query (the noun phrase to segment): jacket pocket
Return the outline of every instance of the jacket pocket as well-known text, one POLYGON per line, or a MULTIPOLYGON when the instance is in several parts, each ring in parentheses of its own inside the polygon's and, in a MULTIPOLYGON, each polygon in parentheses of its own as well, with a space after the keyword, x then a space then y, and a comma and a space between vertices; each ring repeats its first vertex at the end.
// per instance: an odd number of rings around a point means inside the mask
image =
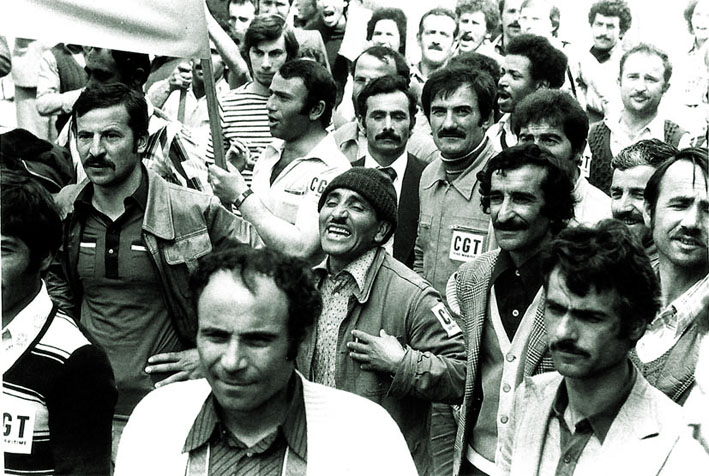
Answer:
POLYGON ((213 249, 210 237, 206 228, 183 237, 179 237, 172 243, 164 247, 163 251, 166 263, 170 265, 186 264, 189 272, 193 272, 197 266, 197 260, 210 252, 213 249))

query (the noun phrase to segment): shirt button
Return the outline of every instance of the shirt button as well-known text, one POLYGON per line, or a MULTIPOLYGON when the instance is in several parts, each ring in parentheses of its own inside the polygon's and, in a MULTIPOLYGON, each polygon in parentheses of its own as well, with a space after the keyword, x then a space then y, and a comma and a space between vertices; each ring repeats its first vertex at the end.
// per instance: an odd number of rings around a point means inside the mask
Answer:
POLYGON ((509 392, 511 390, 511 386, 508 384, 504 384, 503 387, 503 391, 505 392, 509 392))
POLYGON ((108 252, 108 253, 112 255, 114 252, 114 250, 113 249, 109 249, 108 252))
POLYGON ((564 463, 568 464, 572 461, 571 460, 570 456, 566 455, 563 459, 564 463))
POLYGON ((518 317, 519 315, 519 311, 516 309, 515 308, 512 312, 512 314, 514 317, 518 317))
POLYGON ((520 277, 520 274, 519 270, 515 270, 515 273, 514 271, 515 276, 520 277))
POLYGON ((253 453, 251 452, 247 452, 246 455, 247 457, 251 458, 253 455, 253 453))
POLYGON ((500 419, 501 423, 506 424, 508 421, 508 417, 506 416, 502 416, 500 419))
POLYGON ((508 362, 512 362, 516 359, 515 355, 511 354, 507 354, 506 359, 508 362))

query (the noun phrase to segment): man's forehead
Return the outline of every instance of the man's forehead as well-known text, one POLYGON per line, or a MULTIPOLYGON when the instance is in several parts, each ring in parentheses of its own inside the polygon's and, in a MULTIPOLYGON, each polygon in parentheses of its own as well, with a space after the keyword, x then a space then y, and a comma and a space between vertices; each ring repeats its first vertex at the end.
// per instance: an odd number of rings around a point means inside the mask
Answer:
POLYGON ((430 30, 443 31, 450 30, 451 35, 454 32, 457 24, 456 20, 446 15, 428 15, 424 20, 422 27, 422 31, 425 32, 430 30))
POLYGON ((373 108, 389 110, 398 110, 403 109, 408 111, 409 100, 405 93, 401 91, 392 91, 394 92, 382 93, 373 95, 367 98, 367 103, 368 109, 373 108))
POLYGON ((498 169, 493 172, 491 176, 491 190, 504 186, 506 189, 522 192, 536 191, 540 188, 542 180, 546 174, 546 168, 535 164, 525 164, 521 166, 513 169, 498 169))
POLYGON ((477 97, 471 85, 467 83, 465 83, 458 86, 455 90, 449 91, 440 91, 435 94, 431 102, 432 105, 445 105, 449 106, 466 105, 473 107, 477 107, 477 97))
POLYGON ((525 134, 537 136, 546 135, 557 135, 566 139, 566 135, 561 124, 557 121, 552 119, 543 119, 538 121, 530 122, 520 127, 520 134, 525 134))
POLYGON ((707 191, 708 183, 707 173, 698 165, 689 160, 679 160, 669 166, 661 180, 660 185, 660 195, 680 195, 688 188, 707 191))
POLYGON ((90 128, 94 126, 101 126, 102 128, 128 126, 129 116, 125 105, 121 104, 118 104, 107 107, 98 107, 85 112, 83 115, 77 117, 77 127, 80 131, 83 128, 90 128))
POLYGON ((354 74, 356 76, 362 76, 366 75, 376 77, 392 74, 393 75, 397 73, 395 62, 392 58, 385 57, 381 58, 364 53, 356 62, 354 74))
POLYGON ((520 55, 512 54, 505 57, 503 63, 503 69, 508 71, 529 72, 531 65, 531 61, 526 56, 520 55))
POLYGON ((285 38, 283 34, 274 40, 265 40, 258 43, 252 47, 264 52, 267 52, 275 50, 280 50, 285 51, 285 38))

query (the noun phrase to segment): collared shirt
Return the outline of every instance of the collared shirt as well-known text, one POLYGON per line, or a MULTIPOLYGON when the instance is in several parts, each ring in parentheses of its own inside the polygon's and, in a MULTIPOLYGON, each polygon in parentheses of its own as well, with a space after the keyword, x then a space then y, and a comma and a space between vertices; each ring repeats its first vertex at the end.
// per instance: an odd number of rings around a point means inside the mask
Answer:
POLYGON ((0 363, 0 368, 3 374, 18 360, 31 345, 39 334, 45 323, 52 309, 52 302, 49 297, 45 283, 42 282, 40 291, 13 319, 8 325, 2 328, 2 344, 3 348, 2 359, 0 363))
POLYGON ((596 187, 590 184, 581 172, 575 184, 573 192, 576 202, 574 209, 574 218, 577 223, 592 225, 603 219, 612 218, 611 209, 611 200, 609 196, 596 187))
POLYGON ((307 155, 295 159, 287 165, 271 184, 272 171, 281 158, 285 142, 276 139, 264 149, 254 168, 252 189, 271 213, 303 231, 314 230, 313 235, 317 235, 319 214, 317 208, 320 196, 331 180, 351 167, 349 162, 337 146, 332 135, 328 133, 307 155))
POLYGON ((499 153, 508 148, 516 145, 518 141, 517 137, 511 129, 510 118, 510 113, 505 113, 501 118, 486 131, 486 136, 490 141, 495 151, 499 153))
POLYGON ((512 339, 520 323, 522 317, 533 300, 543 283, 543 276, 541 270, 541 257, 539 253, 529 259, 518 268, 514 264, 508 251, 502 250, 499 255, 491 274, 490 285, 495 285, 497 304, 502 322, 508 337, 512 339))
POLYGON ((659 358, 676 344, 690 324, 697 318, 706 316, 709 311, 709 274, 693 285, 663 309, 648 327, 645 333, 637 343, 635 349, 640 362, 649 363, 659 358))
POLYGON ((552 474, 552 466, 556 460, 555 476, 572 476, 577 466, 586 462, 593 464, 593 455, 599 451, 612 424, 630 394, 637 377, 637 372, 632 364, 628 363, 631 375, 621 388, 613 392, 615 398, 606 406, 596 413, 587 417, 581 415, 573 416, 569 406, 567 389, 564 380, 560 385, 552 406, 552 411, 544 445, 543 455, 538 474, 552 474))
POLYGON ((289 383, 288 394, 289 401, 285 419, 277 429, 252 446, 248 446, 231 434, 220 416, 221 410, 213 394, 209 395, 197 416, 188 434, 182 452, 190 452, 190 457, 194 457, 195 452, 209 447, 209 475, 215 476, 228 475, 241 476, 286 474, 283 466, 292 464, 292 459, 300 459, 298 466, 305 470, 307 459, 307 426, 302 384, 301 380, 294 374, 289 383))
MULTIPOLYGON (((197 145, 191 137, 191 133, 178 122, 170 120, 164 112, 156 108, 148 101, 147 105, 149 118, 148 129, 149 136, 145 152, 141 153, 144 166, 156 173, 169 182, 202 191, 210 191, 207 176, 207 168, 205 159, 197 149, 197 145)), ((71 117, 56 140, 57 144, 69 148, 77 175, 77 183, 81 183, 86 177, 77 148, 73 128, 73 120, 71 117)))
POLYGON ((323 308, 316 329, 316 340, 313 371, 313 381, 336 388, 336 357, 339 332, 340 325, 347 316, 349 309, 349 301, 356 291, 362 292, 364 288, 366 275, 372 265, 377 251, 376 247, 369 250, 345 266, 341 271, 334 275, 329 274, 328 265, 328 259, 314 268, 318 276, 318 287, 322 294, 323 308))
POLYGON ((89 333, 106 351, 114 371, 119 392, 116 414, 128 416, 136 404, 152 389, 155 382, 167 376, 165 374, 149 375, 144 372, 148 357, 160 353, 184 350, 164 301, 162 285, 153 260, 142 238, 142 225, 148 194, 147 172, 144 166, 140 186, 124 202, 125 212, 115 220, 111 220, 92 205, 93 185, 89 183, 75 200, 75 210, 82 225, 77 269, 82 288, 81 321, 89 333))
MULTIPOLYGON (((407 153, 405 150, 404 153, 391 163, 388 167, 392 168, 396 174, 396 176, 393 183, 397 197, 397 205, 400 204, 403 179, 405 173, 408 160, 407 153)), ((364 159, 364 166, 366 167, 379 169, 383 167, 373 159, 368 151, 364 159)), ((383 245, 389 254, 393 256, 393 246, 395 233, 393 233, 383 245)))
MULTIPOLYGON (((624 148, 641 140, 656 138, 664 141, 665 134, 664 130, 665 119, 658 114, 640 130, 634 133, 630 131, 620 116, 617 116, 605 119, 605 123, 611 132, 610 137, 610 149, 613 156, 615 156, 624 148)), ((679 141, 678 148, 682 149, 690 146, 691 138, 689 134, 685 134, 679 141)))

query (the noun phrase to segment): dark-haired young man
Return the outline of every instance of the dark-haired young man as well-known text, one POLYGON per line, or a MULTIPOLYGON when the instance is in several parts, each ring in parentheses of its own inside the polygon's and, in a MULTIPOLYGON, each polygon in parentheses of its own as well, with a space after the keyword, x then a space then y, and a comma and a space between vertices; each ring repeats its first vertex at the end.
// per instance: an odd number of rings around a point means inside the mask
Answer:
POLYGON ((196 294, 198 319, 197 349, 207 379, 180 383, 162 388, 146 397, 136 409, 125 431, 116 467, 115 476, 131 476, 137 474, 181 475, 222 473, 283 475, 332 474, 415 475, 416 470, 396 423, 382 408, 358 396, 312 383, 294 370, 299 346, 320 314, 321 300, 305 263, 270 250, 256 250, 234 243, 229 244, 202 259, 190 285, 196 294))
POLYGON ((573 217, 573 184, 567 171, 569 167, 547 151, 534 144, 512 146, 492 158, 478 175, 482 209, 489 213, 499 250, 491 251, 464 265, 452 277, 455 287, 449 290, 448 303, 456 303, 465 324, 466 340, 468 353, 465 397, 460 413, 453 462, 454 475, 496 474, 495 466, 499 443, 509 429, 514 391, 524 377, 552 370, 544 324, 544 292, 542 288, 541 253, 553 238, 573 217))
POLYGON ((42 278, 61 243, 62 230, 60 218, 49 193, 28 174, 3 168, 0 172, 1 209, 2 309, 2 390, 4 473, 9 474, 76 474, 109 475, 111 467, 111 421, 116 400, 116 392, 112 370, 105 353, 90 342, 73 319, 53 304, 42 278))
POLYGON ((395 190, 388 175, 373 168, 354 167, 334 179, 323 192, 318 205, 321 245, 327 258, 316 267, 318 287, 323 295, 323 312, 317 321, 315 330, 304 342, 304 351, 298 356, 298 368, 314 381, 362 395, 382 405, 398 423, 406 439, 420 475, 440 474, 432 471, 429 438, 429 418, 432 402, 461 403, 464 379, 464 343, 461 330, 450 315, 437 292, 426 281, 389 255, 382 246, 397 229, 398 216, 395 190))
POLYGON ((62 248, 48 284, 50 293, 59 306, 83 325, 94 339, 105 349, 115 373, 119 392, 114 421, 116 445, 125 421, 138 401, 156 385, 200 375, 194 342, 196 330, 193 296, 188 287, 188 277, 198 258, 226 239, 240 235, 236 217, 219 204, 215 197, 169 183, 147 169, 140 159, 148 144, 148 109, 143 94, 120 83, 87 88, 78 99, 71 117, 78 150, 88 181, 80 185, 65 221, 62 248))
POLYGON ((511 128, 510 115, 521 100, 531 93, 542 88, 560 89, 564 83, 567 66, 567 58, 561 51, 553 47, 549 41, 543 37, 529 34, 522 34, 511 40, 507 46, 506 55, 501 66, 502 75, 498 83, 497 105, 503 116, 487 130, 487 135, 496 151, 499 152, 517 143, 517 138, 511 128))
POLYGON ((704 474, 708 457, 693 441, 679 438, 684 428, 681 409, 667 397, 651 386, 630 361, 629 352, 645 330, 658 308, 658 285, 648 258, 629 230, 617 221, 603 221, 594 228, 578 227, 564 230, 551 245, 549 255, 543 262, 544 284, 546 295, 544 318, 551 353, 557 372, 527 378, 516 394, 510 427, 501 444, 497 474, 517 476, 582 473, 651 476, 685 474, 704 474))
POLYGON ((706 319, 709 314, 709 162, 706 149, 691 148, 682 150, 657 168, 646 185, 644 215, 646 225, 650 227, 657 252, 662 305, 661 309, 637 344, 631 357, 650 383, 675 401, 683 405, 694 390, 694 376, 699 345, 702 339, 706 339, 707 331, 706 319))
POLYGON ((499 26, 499 18, 498 7, 490 0, 458 0, 455 11, 457 17, 458 31, 456 49, 458 54, 466 52, 478 51, 480 53, 488 55, 497 60, 501 59, 501 56, 496 54, 493 48, 489 46, 491 36, 499 26))
POLYGON ((326 129, 330 123, 335 102, 336 88, 331 75, 326 68, 311 60, 297 59, 284 64, 274 76, 270 86, 270 94, 267 105, 270 132, 277 139, 264 149, 255 166, 251 189, 238 169, 230 172, 212 166, 209 171, 210 182, 223 203, 233 204, 253 227, 265 245, 289 255, 319 261, 320 251, 317 205, 320 196, 331 179, 350 167, 349 162, 340 151, 332 136, 326 129))

